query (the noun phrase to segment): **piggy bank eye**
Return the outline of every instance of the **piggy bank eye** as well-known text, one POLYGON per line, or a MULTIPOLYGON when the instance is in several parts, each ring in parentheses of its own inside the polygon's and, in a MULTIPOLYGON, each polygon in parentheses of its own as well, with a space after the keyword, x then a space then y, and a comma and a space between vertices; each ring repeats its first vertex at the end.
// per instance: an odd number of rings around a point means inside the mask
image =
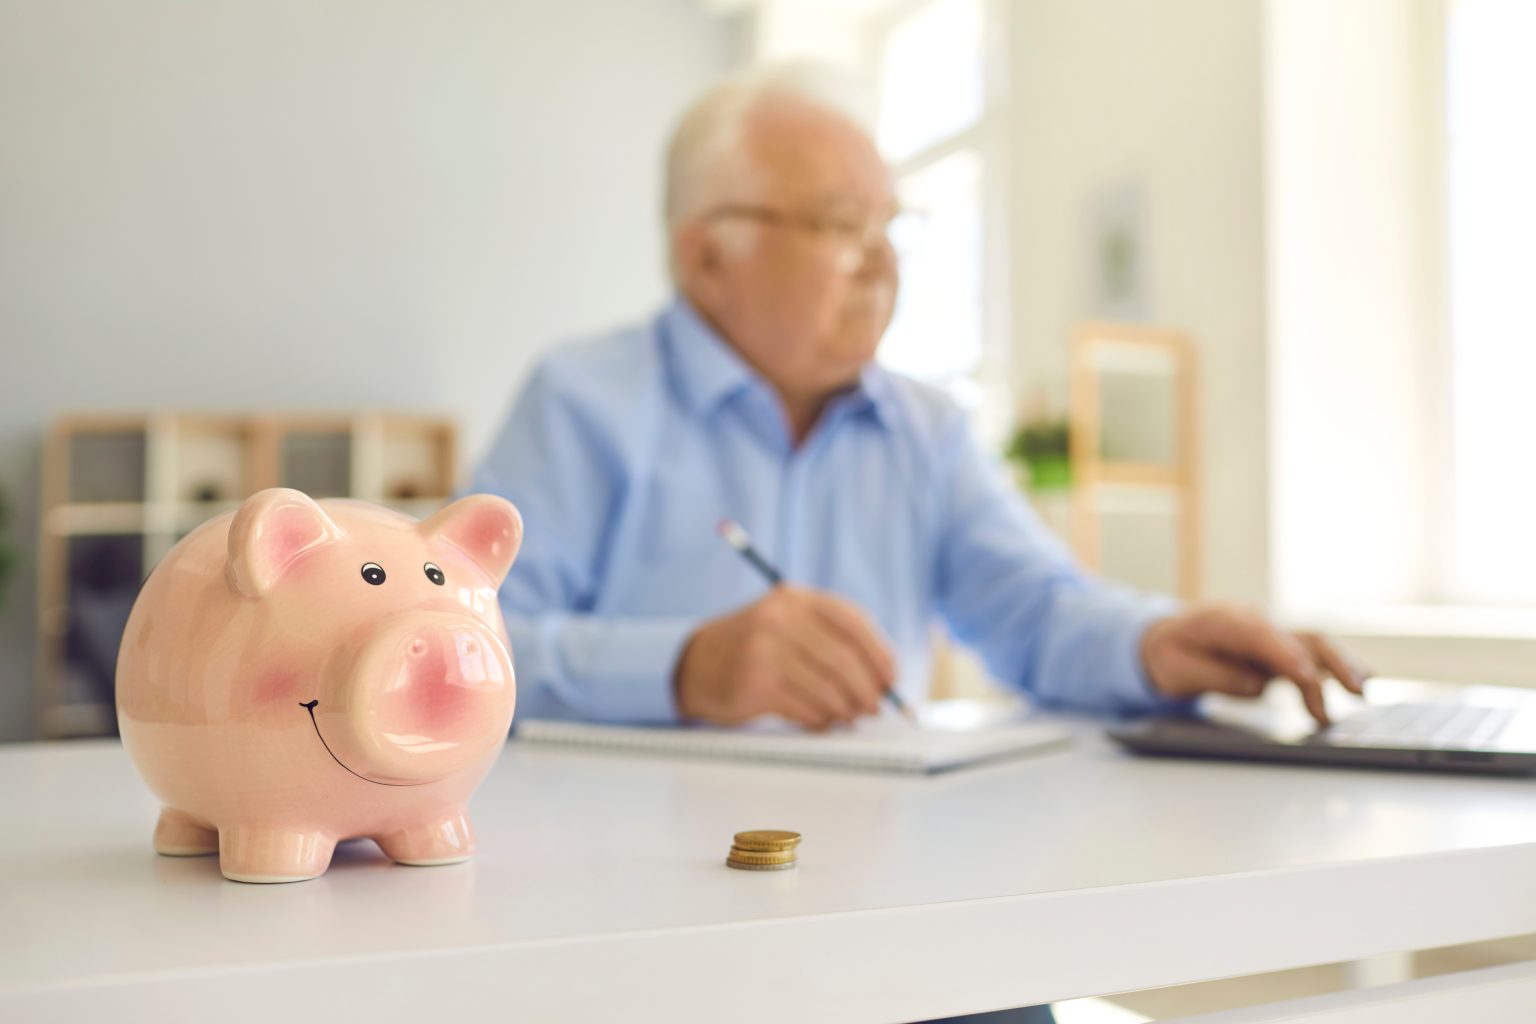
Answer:
POLYGON ((428 579, 434 584, 440 586, 445 585, 445 577, 441 569, 433 563, 428 562, 424 566, 424 571, 428 579))
POLYGON ((366 582, 375 586, 381 585, 385 582, 386 576, 384 569, 376 563, 368 562, 362 568, 361 573, 366 582))

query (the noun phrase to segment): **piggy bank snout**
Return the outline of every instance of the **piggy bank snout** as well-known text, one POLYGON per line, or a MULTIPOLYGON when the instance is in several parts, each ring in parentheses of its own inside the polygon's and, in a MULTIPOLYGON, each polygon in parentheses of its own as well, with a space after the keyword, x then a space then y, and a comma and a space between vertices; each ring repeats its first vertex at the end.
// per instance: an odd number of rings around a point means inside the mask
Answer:
POLYGON ((428 781, 446 776, 480 760, 489 748, 504 741, 515 697, 513 669, 505 643, 495 632, 473 618, 444 615, 411 615, 382 626, 362 649, 345 684, 346 698, 336 703, 337 731, 346 733, 348 752, 360 765, 348 762, 347 767, 378 781, 428 781))

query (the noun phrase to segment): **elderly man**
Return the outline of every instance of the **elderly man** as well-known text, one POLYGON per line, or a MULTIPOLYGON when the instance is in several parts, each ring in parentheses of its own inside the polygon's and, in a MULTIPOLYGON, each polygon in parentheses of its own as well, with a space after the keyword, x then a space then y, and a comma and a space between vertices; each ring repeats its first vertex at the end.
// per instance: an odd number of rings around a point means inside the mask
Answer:
POLYGON ((1255 613, 1220 605, 1181 609, 1165 598, 1138 596, 1087 575, 997 473, 972 437, 964 414, 939 392, 880 368, 872 360, 892 314, 899 274, 887 233, 896 205, 891 177, 869 137, 853 120, 789 79, 772 76, 732 79, 686 113, 668 150, 666 212, 676 299, 649 322, 556 349, 537 365, 474 480, 475 488, 509 496, 526 518, 526 542, 501 594, 519 675, 519 716, 734 724, 771 712, 816 730, 878 712, 885 689, 918 699, 926 686, 930 626, 937 618, 982 655, 995 677, 1044 704, 1135 713, 1178 704, 1205 690, 1256 696, 1274 676, 1292 680, 1321 722, 1325 674, 1359 693, 1365 676, 1320 637, 1282 632, 1255 613), (741 523, 788 581, 771 588, 714 534, 722 518, 741 523))

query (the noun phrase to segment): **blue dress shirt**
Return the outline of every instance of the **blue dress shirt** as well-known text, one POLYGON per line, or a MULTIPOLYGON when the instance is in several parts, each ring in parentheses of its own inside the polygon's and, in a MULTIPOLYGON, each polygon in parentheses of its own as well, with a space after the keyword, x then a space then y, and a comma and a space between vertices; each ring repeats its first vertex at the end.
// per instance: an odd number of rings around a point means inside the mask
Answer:
POLYGON ((870 364, 854 388, 836 398, 798 449, 776 393, 681 299, 649 323, 560 347, 537 363, 492 448, 473 476, 472 489, 509 497, 525 518, 525 543, 500 593, 516 665, 519 716, 650 722, 677 720, 672 678, 683 645, 700 623, 759 599, 768 585, 715 531, 721 519, 737 520, 790 582, 838 594, 864 608, 887 635, 901 668, 898 689, 908 699, 921 699, 928 684, 930 628, 941 618, 958 640, 978 651, 995 677, 1045 704, 1106 711, 1140 711, 1170 705, 1150 688, 1139 657, 1140 638, 1151 619, 1170 613, 1171 601, 1136 594, 1086 574, 975 443, 964 413, 940 392, 870 364))

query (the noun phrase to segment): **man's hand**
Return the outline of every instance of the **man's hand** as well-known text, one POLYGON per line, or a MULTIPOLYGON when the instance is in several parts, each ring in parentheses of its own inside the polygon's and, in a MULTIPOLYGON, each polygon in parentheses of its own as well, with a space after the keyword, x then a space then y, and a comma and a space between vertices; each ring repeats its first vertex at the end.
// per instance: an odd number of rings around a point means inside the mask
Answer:
POLYGON ((1183 698, 1210 691, 1253 697, 1260 695, 1273 677, 1288 677, 1300 690, 1307 709, 1320 725, 1329 725, 1323 697, 1323 675, 1333 675, 1351 692, 1362 695, 1364 681, 1371 674, 1316 634, 1283 632, 1257 613, 1224 605, 1207 605, 1153 623, 1144 634, 1141 647, 1143 663, 1154 687, 1170 697, 1183 698))
POLYGON ((763 713, 774 713, 815 730, 878 712, 880 699, 895 680, 895 661, 876 626, 859 607, 829 594, 782 584, 753 604, 702 625, 686 642, 675 673, 677 704, 682 717, 733 726, 763 713))

